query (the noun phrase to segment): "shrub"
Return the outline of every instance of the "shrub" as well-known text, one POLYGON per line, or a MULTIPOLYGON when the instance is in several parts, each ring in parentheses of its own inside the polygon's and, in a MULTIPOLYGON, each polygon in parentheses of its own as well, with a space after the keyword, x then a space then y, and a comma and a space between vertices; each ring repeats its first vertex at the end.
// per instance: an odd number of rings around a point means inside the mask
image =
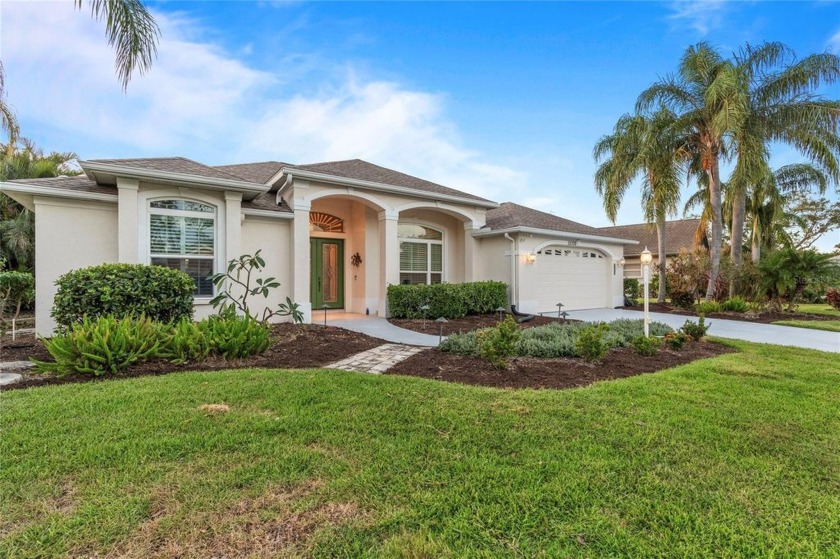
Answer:
POLYGON ((830 254, 820 254, 813 250, 797 251, 793 249, 784 249, 767 255, 760 261, 759 266, 761 273, 761 287, 771 304, 774 311, 781 311, 783 299, 788 302, 788 310, 793 310, 798 300, 805 288, 812 284, 830 283, 840 278, 840 268, 832 262, 830 254))
POLYGON ((165 336, 160 349, 160 356, 170 360, 174 363, 183 363, 202 359, 208 355, 211 350, 211 346, 202 326, 186 318, 165 329, 165 336))
POLYGON ((60 277, 56 283, 58 287, 52 314, 62 330, 82 321, 85 316, 94 320, 108 315, 138 318, 142 316, 165 323, 192 317, 195 284, 192 278, 180 271, 164 267, 135 264, 105 264, 72 271, 60 277))
POLYGON ((624 295, 630 299, 634 299, 640 296, 640 281, 636 278, 624 278, 624 295))
POLYGON ((645 335, 635 337, 630 340, 630 344, 637 354, 648 357, 654 356, 658 353, 661 342, 660 338, 653 336, 646 337, 645 335))
POLYGON ((99 317, 95 319, 85 316, 80 322, 72 324, 67 333, 43 340, 47 350, 54 359, 56 363, 35 362, 38 370, 55 372, 62 376, 74 373, 91 374, 97 376, 117 373, 140 361, 156 357, 164 336, 164 326, 142 316, 138 319, 127 317, 120 319, 110 316, 99 317))
POLYGON ((504 282, 485 281, 456 284, 439 284, 389 285, 387 292, 388 307, 390 315, 395 318, 433 318, 444 317, 449 319, 460 318, 469 314, 485 314, 494 312, 496 308, 505 307, 507 299, 507 286, 504 282), (422 306, 429 306, 428 311, 421 310, 422 306))
POLYGON ((678 351, 682 349, 685 345, 691 338, 687 334, 682 331, 678 331, 676 332, 670 332, 664 336, 664 341, 672 350, 678 351))
POLYGON ((719 306, 722 311, 742 313, 748 311, 750 308, 749 304, 742 298, 739 296, 735 296, 725 301, 719 306))
POLYGON ((607 345, 604 341, 604 336, 608 329, 606 324, 601 323, 586 327, 580 331, 575 346, 578 355, 586 361, 598 361, 602 359, 608 349, 607 345))
POLYGON ((520 334, 519 328, 516 322, 512 317, 508 316, 504 321, 498 323, 496 327, 485 329, 480 332, 477 337, 479 355, 490 362, 495 368, 505 368, 509 357, 515 355, 520 334))
POLYGON ((567 323, 565 324, 550 324, 523 330, 520 339, 517 349, 518 355, 530 357, 542 358, 579 357, 576 347, 576 343, 581 330, 589 325, 585 323, 567 323))
POLYGON ((698 314, 706 314, 718 312, 721 310, 721 306, 718 302, 714 301, 702 301, 696 304, 695 309, 698 314))
POLYGON ((700 341, 706 334, 710 326, 705 324, 704 316, 700 316, 697 323, 687 320, 681 329, 681 331, 690 337, 695 341, 700 341))
POLYGON ((695 303, 695 298, 693 293, 689 292, 683 292, 673 291, 670 296, 672 304, 677 307, 683 309, 692 309, 695 303))
POLYGON ((835 309, 840 310, 840 291, 833 289, 829 289, 826 294, 826 301, 829 305, 835 309))
POLYGON ((199 328, 204 334, 212 351, 226 359, 241 358, 264 352, 271 344, 269 324, 260 323, 249 315, 237 316, 231 308, 218 315, 209 317, 198 324, 199 328))
POLYGON ((481 331, 471 331, 465 333, 449 335, 439 346, 439 350, 464 355, 471 355, 476 356, 479 354, 478 347, 478 335, 481 331))
MULTIPOLYGON (((617 319, 607 324, 609 328, 605 339, 610 347, 624 347, 634 338, 644 334, 644 321, 641 319, 617 319)), ((663 336, 673 331, 671 327, 664 323, 653 321, 649 325, 649 331, 652 336, 663 336)))
POLYGON ((8 271, 4 272, 0 272, 0 323, 4 322, 5 317, 7 312, 11 314, 11 319, 14 324, 24 306, 34 301, 34 277, 31 273, 14 271, 8 271))

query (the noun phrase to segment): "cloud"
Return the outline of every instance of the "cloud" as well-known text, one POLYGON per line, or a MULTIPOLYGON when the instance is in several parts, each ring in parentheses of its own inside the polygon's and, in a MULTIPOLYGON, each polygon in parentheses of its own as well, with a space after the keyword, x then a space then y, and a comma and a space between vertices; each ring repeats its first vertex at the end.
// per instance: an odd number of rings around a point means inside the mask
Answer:
POLYGON ((723 15, 727 8, 726 0, 674 0, 667 5, 671 13, 668 19, 678 26, 686 26, 692 29, 702 36, 707 35, 710 31, 719 27, 723 24, 723 15))
POLYGON ((513 186, 525 184, 525 174, 497 163, 463 145, 455 125, 446 115, 446 96, 407 88, 396 82, 361 78, 345 66, 337 75, 313 75, 318 67, 308 55, 289 54, 282 75, 250 67, 236 58, 249 49, 248 43, 235 48, 238 54, 228 52, 204 37, 214 34, 184 14, 154 13, 163 31, 158 58, 148 75, 135 77, 124 95, 113 72, 113 55, 100 24, 66 4, 12 3, 3 6, 3 59, 6 66, 10 99, 26 129, 44 131, 44 136, 62 141, 63 145, 44 145, 49 149, 74 149, 83 157, 126 157, 160 155, 183 155, 211 164, 277 159, 296 163, 361 158, 489 198, 500 197, 513 186), (314 92, 304 94, 303 82, 324 84, 314 92))
POLYGON ((840 29, 838 29, 836 33, 829 39, 828 44, 828 49, 833 52, 840 54, 840 29))

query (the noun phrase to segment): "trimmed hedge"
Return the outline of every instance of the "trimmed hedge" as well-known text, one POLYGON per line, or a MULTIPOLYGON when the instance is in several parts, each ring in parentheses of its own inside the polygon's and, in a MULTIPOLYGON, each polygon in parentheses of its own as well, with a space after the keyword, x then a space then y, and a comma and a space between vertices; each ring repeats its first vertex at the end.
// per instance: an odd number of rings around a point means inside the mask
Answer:
POLYGON ((492 281, 482 281, 457 284, 439 284, 389 285, 387 293, 388 306, 391 318, 424 318, 423 306, 428 304, 429 308, 425 313, 426 318, 435 319, 443 316, 448 319, 459 318, 472 314, 485 314, 494 312, 498 307, 507 307, 507 286, 504 282, 492 281))
POLYGON ((105 264, 75 270, 61 276, 56 282, 58 289, 51 313, 61 328, 65 329, 87 317, 94 319, 110 315, 122 318, 127 317, 137 318, 144 316, 158 322, 175 322, 185 318, 191 319, 193 312, 193 293, 196 285, 192 278, 180 271, 160 266, 136 264, 105 264))

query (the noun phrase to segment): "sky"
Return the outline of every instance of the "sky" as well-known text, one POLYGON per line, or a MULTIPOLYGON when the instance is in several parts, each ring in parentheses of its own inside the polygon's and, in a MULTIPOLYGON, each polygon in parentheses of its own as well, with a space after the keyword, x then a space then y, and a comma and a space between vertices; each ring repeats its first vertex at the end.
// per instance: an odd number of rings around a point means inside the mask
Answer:
MULTIPOLYGON (((48 151, 75 151, 82 159, 170 156, 181 155, 210 165, 275 160, 298 164, 359 158, 498 201, 512 201, 595 226, 610 225, 593 186, 592 146, 625 113, 633 111, 638 92, 675 70, 685 47, 706 40, 727 55, 748 42, 783 41, 801 57, 818 52, 840 52, 840 2, 829 0, 789 2, 726 1, 684 2, 433 3, 273 2, 147 2, 162 31, 157 59, 149 74, 133 77, 126 93, 121 90, 102 23, 92 19, 86 6, 80 14, 72 2, 4 1, 0 1, 0 56, 5 66, 8 99, 19 117, 23 134, 48 151)), ((616 223, 643 222, 638 188, 625 197, 616 223)), ((774 145, 772 163, 779 165, 803 160, 793 149, 774 145)), ((836 230, 818 244, 829 251, 840 239, 836 230)), ((840 84, 819 91, 833 99, 840 98, 840 84)))

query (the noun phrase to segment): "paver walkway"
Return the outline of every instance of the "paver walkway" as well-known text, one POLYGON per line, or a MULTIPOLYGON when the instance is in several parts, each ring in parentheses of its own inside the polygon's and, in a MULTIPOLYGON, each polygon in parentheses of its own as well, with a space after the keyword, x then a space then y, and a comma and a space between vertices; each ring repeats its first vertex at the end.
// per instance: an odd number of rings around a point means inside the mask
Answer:
MULTIPOLYGON (((439 336, 416 332, 395 326, 382 317, 345 313, 340 314, 328 315, 327 324, 366 334, 373 337, 399 344, 428 347, 436 347, 439 342, 439 336)), ((320 322, 317 315, 313 317, 313 322, 320 322)))
MULTIPOLYGON (((832 352, 840 352, 840 333, 795 327, 710 318, 706 322, 711 324, 709 335, 760 343, 766 343, 806 348, 832 352)), ((593 309, 571 312, 569 318, 587 321, 609 321, 623 318, 638 319, 643 318, 643 312, 623 309, 593 309)), ((663 322, 676 329, 683 325, 687 319, 697 321, 696 317, 664 313, 650 313, 652 321, 663 322)))
POLYGON ((411 346, 402 344, 384 344, 375 348, 357 354, 327 366, 327 368, 351 371, 367 372, 380 374, 409 357, 425 349, 424 347, 411 346))

